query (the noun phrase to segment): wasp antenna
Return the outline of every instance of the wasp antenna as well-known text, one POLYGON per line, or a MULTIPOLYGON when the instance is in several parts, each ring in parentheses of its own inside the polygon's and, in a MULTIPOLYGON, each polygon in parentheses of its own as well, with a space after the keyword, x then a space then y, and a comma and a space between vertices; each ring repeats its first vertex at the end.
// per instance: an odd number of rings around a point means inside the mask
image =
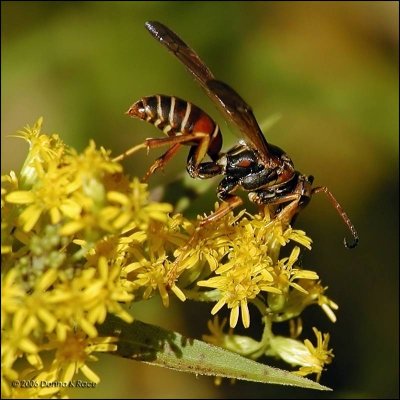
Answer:
POLYGON ((347 225, 353 236, 353 241, 349 244, 348 240, 345 237, 344 242, 344 244, 346 248, 351 249, 355 248, 358 244, 359 240, 359 237, 357 232, 354 226, 351 222, 346 213, 342 210, 341 209, 342 213, 341 216, 345 223, 347 225))
POLYGON ((349 243, 345 237, 344 242, 345 247, 351 249, 356 247, 359 241, 359 237, 357 232, 354 226, 340 204, 333 195, 328 189, 327 187, 317 187, 312 190, 312 194, 321 192, 325 193, 346 225, 349 229, 354 238, 353 242, 349 244, 349 243))
POLYGON ((349 243, 347 239, 348 238, 344 238, 344 244, 346 248, 351 249, 355 248, 358 245, 359 241, 359 237, 355 235, 353 240, 349 245, 349 243))

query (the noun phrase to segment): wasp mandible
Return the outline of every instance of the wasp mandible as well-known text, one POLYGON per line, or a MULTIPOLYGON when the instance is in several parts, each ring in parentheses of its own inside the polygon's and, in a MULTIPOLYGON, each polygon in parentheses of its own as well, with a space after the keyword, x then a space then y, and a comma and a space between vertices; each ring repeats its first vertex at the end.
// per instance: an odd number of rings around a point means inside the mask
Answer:
POLYGON ((314 176, 305 175, 295 170, 292 160, 282 149, 267 142, 258 124, 251 108, 234 89, 222 81, 215 79, 214 75, 193 49, 161 22, 145 22, 145 26, 150 34, 179 59, 221 111, 227 121, 237 128, 244 139, 225 153, 221 152, 222 144, 222 135, 219 127, 209 115, 193 104, 174 96, 156 95, 141 98, 130 107, 126 113, 132 117, 147 121, 166 134, 166 138, 151 138, 127 151, 113 160, 120 161, 141 148, 151 149, 169 145, 168 150, 152 164, 144 178, 146 180, 158 169, 164 167, 178 151, 182 145, 190 146, 187 162, 187 171, 191 177, 205 179, 220 175, 224 176, 217 189, 217 198, 223 202, 218 210, 201 220, 200 227, 217 220, 244 202, 234 192, 239 188, 247 191, 250 201, 260 206, 271 206, 274 210, 275 216, 290 222, 300 210, 306 206, 314 194, 324 192, 352 234, 354 240, 350 243, 344 238, 344 243, 347 248, 354 248, 359 240, 356 229, 339 203, 326 186, 312 187, 314 176), (211 161, 203 161, 207 154, 211 161))

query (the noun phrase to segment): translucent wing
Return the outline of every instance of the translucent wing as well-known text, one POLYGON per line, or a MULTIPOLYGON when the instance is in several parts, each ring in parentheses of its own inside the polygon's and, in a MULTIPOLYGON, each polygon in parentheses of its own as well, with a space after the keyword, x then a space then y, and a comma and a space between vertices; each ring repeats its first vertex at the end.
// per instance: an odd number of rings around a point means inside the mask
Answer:
POLYGON ((150 21, 152 22, 146 22, 145 26, 151 34, 181 61, 187 69, 196 79, 209 96, 217 105, 227 120, 232 123, 240 132, 250 147, 259 153, 263 161, 267 164, 270 154, 267 142, 255 118, 251 108, 233 88, 226 84, 216 79, 210 70, 200 58, 186 43, 167 27, 159 22, 150 21))

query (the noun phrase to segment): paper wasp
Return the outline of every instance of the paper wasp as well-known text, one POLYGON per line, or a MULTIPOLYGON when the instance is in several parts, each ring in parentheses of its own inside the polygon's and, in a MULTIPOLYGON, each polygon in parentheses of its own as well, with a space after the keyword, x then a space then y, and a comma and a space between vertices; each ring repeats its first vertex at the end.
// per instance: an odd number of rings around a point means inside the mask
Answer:
POLYGON ((283 218, 289 223, 293 218, 310 200, 313 194, 321 192, 325 193, 352 234, 353 242, 344 241, 346 247, 352 248, 357 245, 359 238, 354 226, 345 212, 327 187, 312 187, 314 178, 296 171, 290 157, 280 148, 267 142, 256 120, 251 108, 234 89, 223 82, 216 79, 209 69, 196 53, 173 32, 160 22, 146 22, 145 26, 152 36, 162 44, 180 60, 222 112, 228 122, 238 129, 244 139, 226 153, 222 153, 222 135, 218 126, 211 117, 199 108, 191 103, 173 96, 157 95, 142 98, 130 107, 127 114, 151 123, 166 134, 166 138, 151 138, 127 151, 114 160, 120 161, 140 148, 154 149, 163 146, 169 146, 168 150, 152 164, 145 176, 145 180, 158 169, 163 167, 178 151, 182 145, 191 145, 187 161, 187 170, 191 177, 205 179, 220 175, 224 176, 217 189, 217 197, 223 202, 219 209, 201 221, 200 226, 217 220, 242 203, 242 199, 233 193, 239 188, 247 191, 250 201, 260 206, 268 205, 275 213, 276 217, 283 218), (207 155, 212 161, 202 162, 207 155))

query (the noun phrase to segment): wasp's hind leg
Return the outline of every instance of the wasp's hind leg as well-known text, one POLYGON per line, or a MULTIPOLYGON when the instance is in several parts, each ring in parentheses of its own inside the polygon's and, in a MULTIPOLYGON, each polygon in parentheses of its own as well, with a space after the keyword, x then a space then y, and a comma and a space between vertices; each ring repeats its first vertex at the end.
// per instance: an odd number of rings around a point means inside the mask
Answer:
POLYGON ((153 173, 157 170, 161 168, 163 170, 165 166, 176 154, 180 148, 181 147, 181 143, 176 143, 170 147, 168 151, 158 158, 155 161, 150 167, 142 179, 143 182, 146 182, 153 173))
POLYGON ((196 149, 195 156, 197 167, 207 152, 209 141, 209 135, 205 133, 197 132, 195 133, 174 135, 164 138, 151 138, 147 139, 142 143, 133 147, 112 160, 118 162, 127 158, 141 149, 145 149, 149 150, 165 146, 170 146, 169 150, 156 160, 151 166, 142 180, 147 180, 157 169, 162 168, 172 159, 182 145, 193 143, 195 144, 191 147, 196 149))

